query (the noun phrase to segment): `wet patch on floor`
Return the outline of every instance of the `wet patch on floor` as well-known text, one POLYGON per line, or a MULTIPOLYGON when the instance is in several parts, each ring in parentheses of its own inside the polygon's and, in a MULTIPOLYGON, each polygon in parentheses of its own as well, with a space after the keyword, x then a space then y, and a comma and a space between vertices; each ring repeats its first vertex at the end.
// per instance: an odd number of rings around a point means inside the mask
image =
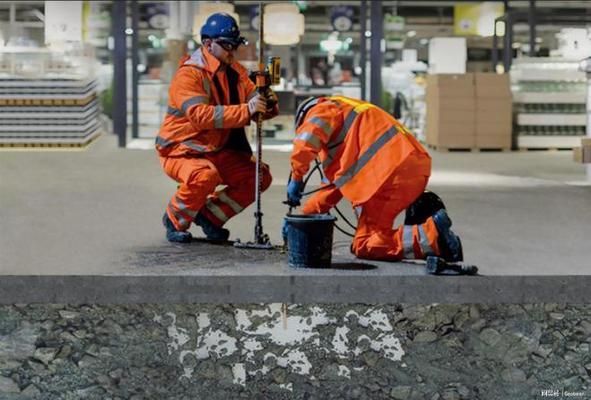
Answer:
POLYGON ((251 264, 273 264, 285 261, 286 255, 279 247, 270 250, 252 249, 243 249, 234 247, 232 242, 214 243, 201 239, 195 239, 189 244, 173 244, 169 243, 158 246, 132 249, 131 254, 125 258, 124 263, 129 266, 136 268, 147 269, 158 267, 173 267, 178 270, 195 269, 218 269, 251 264))

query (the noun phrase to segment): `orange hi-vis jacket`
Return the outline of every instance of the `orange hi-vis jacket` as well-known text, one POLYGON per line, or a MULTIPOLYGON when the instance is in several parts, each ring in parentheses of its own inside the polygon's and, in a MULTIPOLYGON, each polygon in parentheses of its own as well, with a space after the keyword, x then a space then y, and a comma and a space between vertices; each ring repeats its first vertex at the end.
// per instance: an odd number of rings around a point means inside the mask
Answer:
MULTIPOLYGON (((427 152, 406 128, 386 112, 370 103, 342 96, 334 96, 320 99, 317 105, 311 108, 302 124, 297 128, 291 160, 292 179, 300 180, 308 173, 310 162, 319 155, 326 176, 344 196, 355 205, 363 203, 370 199, 388 178, 402 165, 409 155, 419 153, 431 159, 427 152)), ((430 176, 430 163, 425 163, 423 170, 412 171, 419 176, 430 176)))
POLYGON ((237 75, 236 80, 238 98, 234 105, 229 100, 231 96, 230 85, 223 72, 219 71, 220 62, 204 48, 200 48, 183 60, 170 85, 168 110, 156 140, 156 148, 160 156, 171 157, 220 151, 228 141, 233 128, 243 128, 251 122, 247 102, 256 95, 256 85, 249 79, 247 70, 236 61, 228 67, 228 72, 237 75))

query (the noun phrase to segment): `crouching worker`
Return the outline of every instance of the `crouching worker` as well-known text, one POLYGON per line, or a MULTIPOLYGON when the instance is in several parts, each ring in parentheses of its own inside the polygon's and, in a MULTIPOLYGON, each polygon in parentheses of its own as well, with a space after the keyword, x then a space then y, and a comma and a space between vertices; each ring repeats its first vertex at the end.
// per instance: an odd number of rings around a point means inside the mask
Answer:
MULTIPOLYGON (((249 78, 247 70, 233 59, 237 48, 247 42, 241 35, 236 21, 229 14, 215 13, 208 18, 201 30, 202 47, 183 60, 170 85, 168 110, 156 141, 156 147, 164 172, 178 183, 178 189, 169 202, 163 217, 167 240, 174 242, 189 242, 192 237, 188 230, 192 222, 200 225, 208 239, 218 241, 227 240, 230 232, 222 227, 226 222, 253 202, 255 195, 255 161, 244 130, 257 113, 263 113, 265 120, 278 114, 278 105, 267 108, 267 98, 258 94, 255 86, 249 78), (226 185, 222 190, 216 191, 218 185, 226 185)), ((272 180, 268 167, 263 165, 262 190, 268 188, 272 180)))
POLYGON ((293 206, 300 205, 304 177, 309 169, 310 162, 318 156, 328 182, 305 203, 302 209, 303 214, 326 213, 344 197, 352 203, 358 215, 358 224, 351 249, 358 258, 395 261, 405 258, 423 259, 430 255, 440 256, 449 261, 459 261, 463 258, 460 240, 450 229, 451 221, 444 209, 440 209, 422 223, 393 229, 395 217, 412 204, 425 190, 431 171, 431 159, 427 152, 407 129, 385 111, 367 102, 339 96, 306 99, 298 108, 296 115, 296 134, 291 160, 291 179, 287 188, 288 203, 293 206))

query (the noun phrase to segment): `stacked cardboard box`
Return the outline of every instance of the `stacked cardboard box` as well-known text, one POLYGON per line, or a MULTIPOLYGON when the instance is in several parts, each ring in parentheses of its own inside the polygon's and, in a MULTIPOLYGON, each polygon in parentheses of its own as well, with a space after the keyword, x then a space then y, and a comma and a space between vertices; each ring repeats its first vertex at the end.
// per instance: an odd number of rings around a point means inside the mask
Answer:
POLYGON ((474 76, 476 100, 476 120, 475 139, 477 148, 491 148, 510 149, 512 144, 512 97, 510 86, 509 75, 505 74, 501 75, 493 73, 475 73, 474 76))
POLYGON ((573 155, 574 157, 574 161, 578 163, 591 163, 591 138, 583 138, 581 141, 581 147, 575 147, 573 155))
POLYGON ((500 75, 492 73, 467 73, 465 74, 436 74, 427 76, 427 92, 426 96, 427 114, 426 140, 427 144, 439 148, 451 149, 456 148, 511 149, 512 115, 512 99, 508 75, 500 75))
POLYGON ((474 101, 475 93, 473 74, 440 74, 428 75, 427 80, 426 103, 427 110, 426 133, 427 144, 441 148, 473 148, 475 144, 475 115, 476 105, 474 101))

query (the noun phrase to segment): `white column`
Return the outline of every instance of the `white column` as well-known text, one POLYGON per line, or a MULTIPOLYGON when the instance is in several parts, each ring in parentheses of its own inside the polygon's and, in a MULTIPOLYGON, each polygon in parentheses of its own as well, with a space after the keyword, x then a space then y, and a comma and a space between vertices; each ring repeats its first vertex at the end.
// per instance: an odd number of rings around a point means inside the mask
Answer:
POLYGON ((166 31, 166 35, 167 39, 172 40, 183 40, 183 34, 181 30, 181 12, 180 8, 182 2, 176 0, 167 2, 169 9, 169 27, 166 31))

